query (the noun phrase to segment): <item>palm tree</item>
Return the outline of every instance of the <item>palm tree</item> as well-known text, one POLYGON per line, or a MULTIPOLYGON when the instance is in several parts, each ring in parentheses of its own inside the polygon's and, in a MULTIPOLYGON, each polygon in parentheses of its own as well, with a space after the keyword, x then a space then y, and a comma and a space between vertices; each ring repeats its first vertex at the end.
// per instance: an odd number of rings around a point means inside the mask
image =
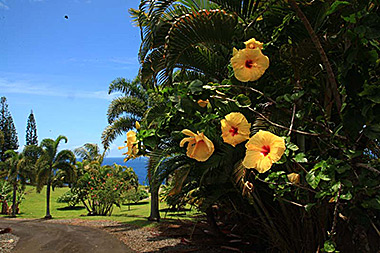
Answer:
POLYGON ((25 157, 24 153, 19 154, 13 150, 9 150, 4 153, 8 157, 5 162, 1 162, 0 167, 5 168, 6 172, 5 176, 8 182, 12 185, 13 189, 12 208, 12 216, 16 216, 16 212, 17 204, 16 202, 17 198, 17 191, 21 182, 21 187, 25 187, 26 182, 31 174, 28 170, 30 165, 27 162, 27 157, 25 157))
POLYGON ((50 194, 52 183, 59 174, 58 171, 64 171, 65 173, 66 181, 72 181, 74 172, 75 156, 72 151, 68 150, 63 150, 58 153, 58 147, 62 139, 66 144, 68 140, 65 136, 59 135, 56 140, 50 139, 46 139, 42 140, 40 146, 42 150, 42 154, 37 161, 36 165, 39 169, 37 177, 37 191, 40 192, 45 184, 47 186, 46 197, 46 214, 45 218, 49 219, 52 218, 50 211, 50 194))
POLYGON ((105 153, 104 151, 101 155, 100 150, 97 144, 90 143, 86 143, 81 147, 75 149, 74 152, 76 156, 82 159, 82 161, 86 160, 91 162, 92 161, 97 161, 101 164, 102 163, 104 158, 105 153))
POLYGON ((123 78, 117 78, 109 85, 109 94, 117 92, 124 94, 114 99, 109 106, 107 114, 109 124, 103 132, 102 135, 102 144, 104 145, 104 149, 107 150, 109 146, 117 137, 135 127, 135 122, 140 120, 143 116, 149 105, 149 99, 147 91, 141 84, 138 78, 135 79, 131 82, 123 78))

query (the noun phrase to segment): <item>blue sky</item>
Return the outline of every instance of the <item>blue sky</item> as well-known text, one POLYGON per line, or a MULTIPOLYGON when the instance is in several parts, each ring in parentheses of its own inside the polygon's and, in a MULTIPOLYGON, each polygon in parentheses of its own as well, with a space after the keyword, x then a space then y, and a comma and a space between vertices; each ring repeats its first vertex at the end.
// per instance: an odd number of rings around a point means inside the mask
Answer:
MULTIPOLYGON (((65 135, 70 142, 62 144, 61 148, 73 149, 87 143, 100 143, 100 136, 107 124, 106 115, 108 106, 113 97, 107 94, 109 83, 117 77, 132 79, 137 75, 139 66, 137 55, 140 42, 139 29, 133 25, 127 9, 138 8, 139 0, 0 0, 0 96, 5 96, 15 123, 21 148, 25 143, 25 134, 28 115, 32 109, 36 118, 39 142, 44 138, 55 138, 59 135, 65 135)), ((120 137, 113 144, 108 154, 109 157, 121 156, 121 151, 117 150, 117 146, 122 146, 125 137, 120 137)))

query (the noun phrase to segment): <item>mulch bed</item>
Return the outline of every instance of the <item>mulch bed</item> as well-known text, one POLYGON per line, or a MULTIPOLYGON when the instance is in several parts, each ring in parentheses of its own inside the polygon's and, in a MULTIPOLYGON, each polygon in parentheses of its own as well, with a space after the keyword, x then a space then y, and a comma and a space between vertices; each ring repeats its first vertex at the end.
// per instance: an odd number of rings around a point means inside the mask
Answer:
POLYGON ((9 253, 16 245, 19 239, 20 238, 10 232, 12 232, 10 228, 0 228, 0 253, 9 253))
POLYGON ((50 220, 49 222, 70 224, 73 225, 88 226, 101 229, 115 236, 129 247, 138 252, 221 252, 232 251, 229 247, 222 244, 207 232, 207 225, 202 222, 195 224, 188 221, 175 220, 167 221, 163 221, 159 223, 154 227, 139 227, 119 222, 103 220, 93 220, 70 219, 66 220, 50 220))

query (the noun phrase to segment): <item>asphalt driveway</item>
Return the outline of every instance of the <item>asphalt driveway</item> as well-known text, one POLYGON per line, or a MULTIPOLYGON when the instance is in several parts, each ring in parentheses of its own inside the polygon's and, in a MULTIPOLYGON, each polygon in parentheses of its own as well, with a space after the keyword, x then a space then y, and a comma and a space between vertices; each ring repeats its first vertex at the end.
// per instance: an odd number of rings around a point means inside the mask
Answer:
POLYGON ((80 226, 61 224, 49 223, 42 219, 40 220, 24 220, 8 219, 0 218, 0 228, 10 227, 12 229, 12 233, 21 238, 12 252, 23 253, 48 252, 77 253, 87 252, 94 253, 101 253, 108 252, 117 253, 121 252, 125 253, 133 251, 115 237, 99 229, 80 226))

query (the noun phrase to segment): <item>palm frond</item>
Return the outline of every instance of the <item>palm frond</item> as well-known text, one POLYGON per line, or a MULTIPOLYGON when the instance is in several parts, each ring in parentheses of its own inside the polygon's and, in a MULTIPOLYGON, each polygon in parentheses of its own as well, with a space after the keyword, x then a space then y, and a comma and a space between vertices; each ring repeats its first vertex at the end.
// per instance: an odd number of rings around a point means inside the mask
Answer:
MULTIPOLYGON (((39 165, 39 170, 37 174, 37 183, 36 188, 37 192, 40 192, 43 188, 43 187, 47 182, 51 174, 50 167, 49 169, 48 162, 47 164, 45 160, 44 162, 45 162, 44 166, 40 167, 39 165)), ((40 162, 41 166, 43 162, 40 162)))
POLYGON ((60 163, 64 162, 74 164, 75 162, 75 157, 74 153, 70 150, 62 150, 57 154, 55 159, 55 163, 60 163))
POLYGON ((104 131, 103 132, 101 137, 103 146, 106 151, 110 145, 117 137, 131 129, 135 128, 135 123, 138 119, 134 117, 123 116, 118 118, 111 123, 113 124, 108 125, 104 131))
POLYGON ((238 16, 244 20, 246 20, 252 17, 257 9, 260 3, 260 0, 210 0, 218 4, 224 9, 237 14, 238 16))
POLYGON ((126 80, 125 78, 118 78, 111 82, 108 93, 110 94, 116 92, 120 92, 127 96, 135 97, 140 99, 143 100, 147 99, 147 93, 141 85, 140 80, 137 76, 133 81, 126 80))
POLYGON ((91 161, 99 159, 101 156, 99 148, 97 144, 93 143, 87 143, 80 147, 75 149, 74 151, 75 155, 79 156, 82 160, 89 160, 91 161))
POLYGON ((66 144, 68 142, 68 138, 66 136, 60 135, 56 138, 55 142, 55 146, 58 147, 59 143, 63 140, 66 144))
POLYGON ((229 46, 234 35, 237 20, 236 16, 229 14, 221 10, 202 10, 198 12, 190 14, 186 14, 176 19, 166 37, 164 56, 165 54, 166 73, 169 75, 177 63, 181 63, 180 58, 182 56, 188 52, 187 58, 196 50, 188 51, 190 47, 194 47, 198 49, 198 53, 202 54, 199 48, 203 49, 203 55, 208 54, 209 58, 211 54, 210 52, 212 45, 224 45, 229 46))
POLYGON ((137 117, 142 117, 147 107, 146 102, 136 97, 125 96, 123 97, 114 98, 109 106, 107 114, 109 124, 112 124, 113 121, 121 115, 125 113, 133 114, 137 117))

